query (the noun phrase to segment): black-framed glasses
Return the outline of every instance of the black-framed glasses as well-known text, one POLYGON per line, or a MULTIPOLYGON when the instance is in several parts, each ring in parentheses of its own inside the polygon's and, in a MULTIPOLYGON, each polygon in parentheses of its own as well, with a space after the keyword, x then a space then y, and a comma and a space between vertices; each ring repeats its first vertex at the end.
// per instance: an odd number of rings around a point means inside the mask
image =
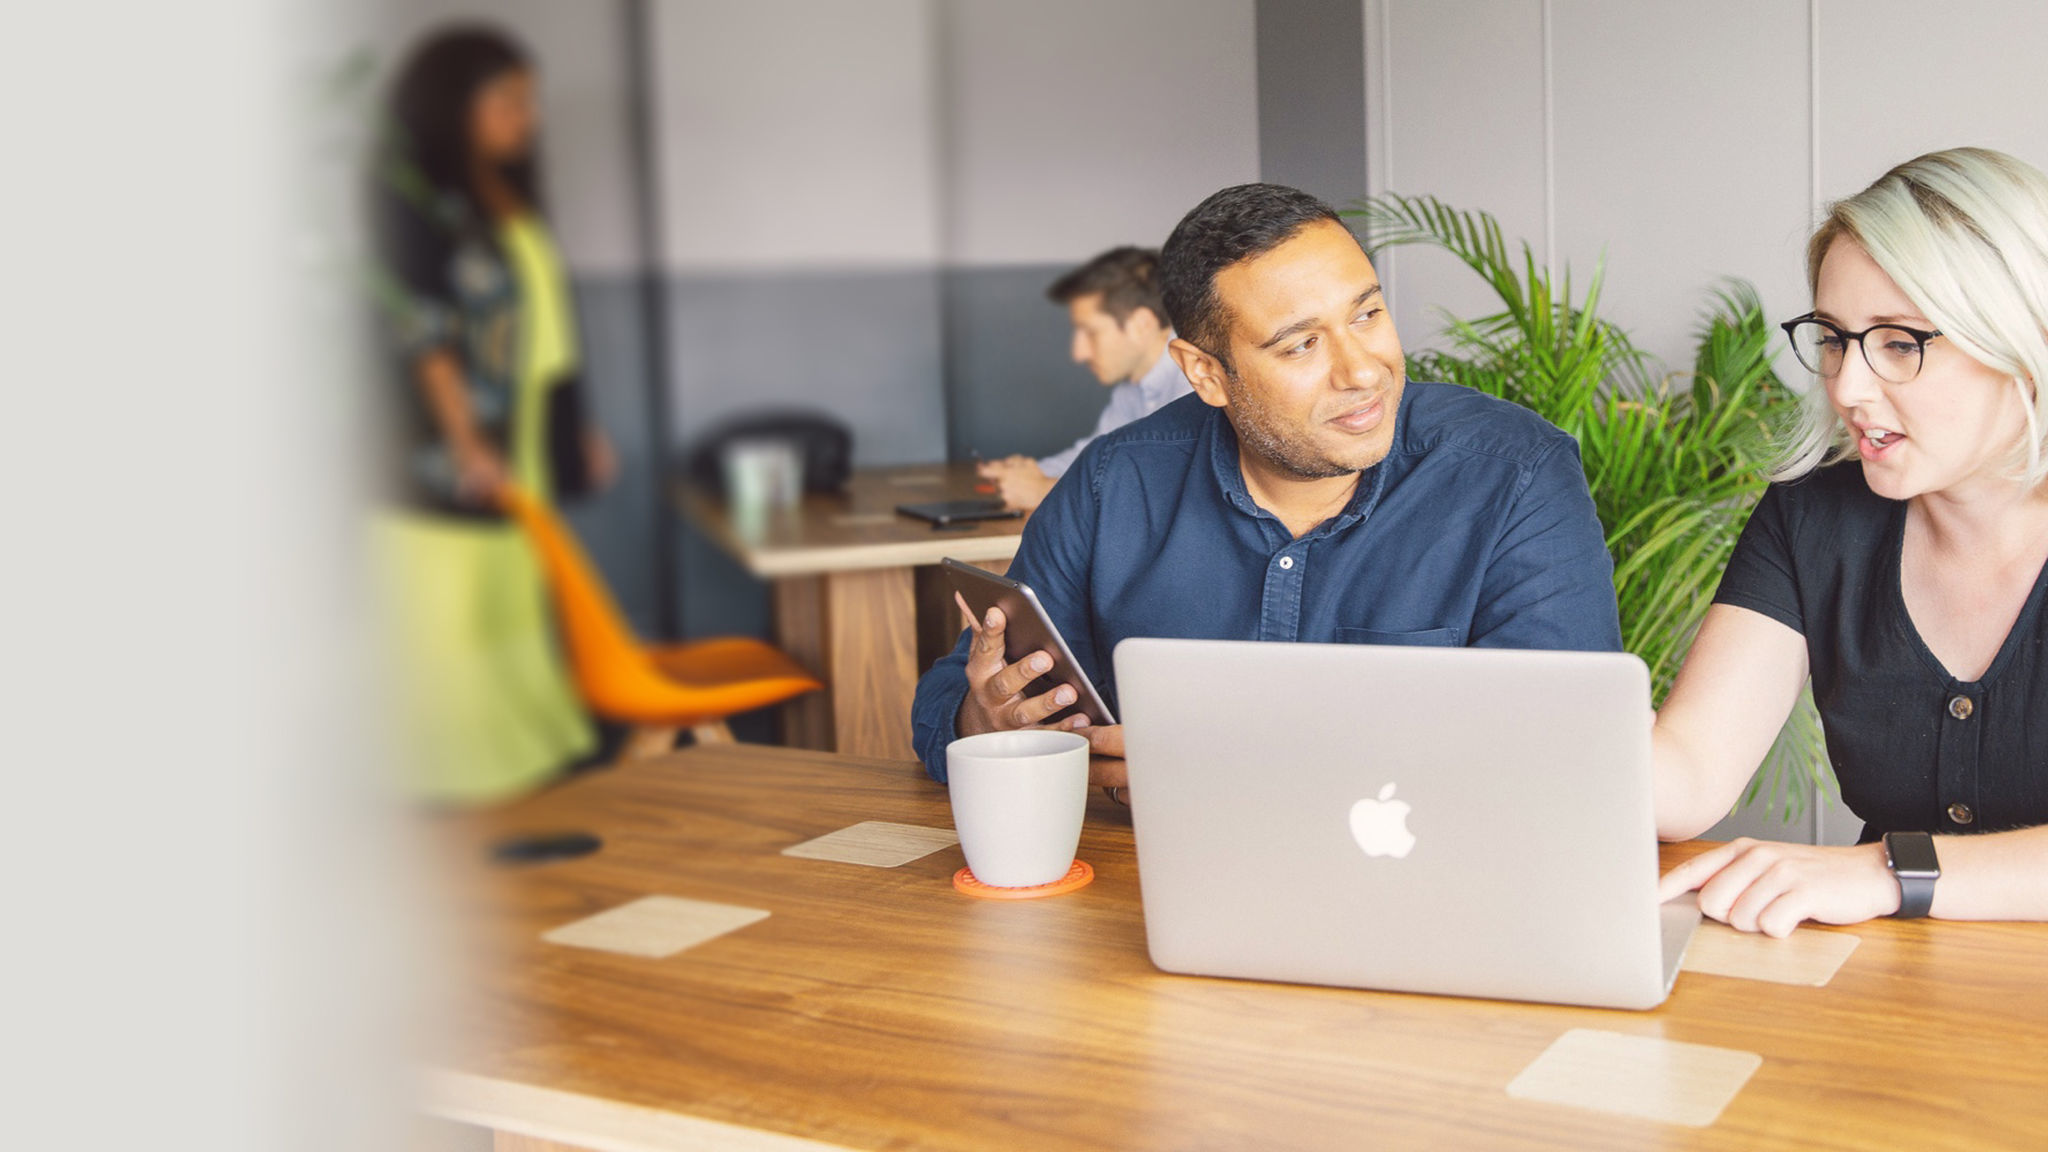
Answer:
POLYGON ((1800 364, 1823 379, 1832 379, 1840 372, 1849 342, 1857 343, 1868 366, 1881 380, 1901 385, 1914 379, 1920 371, 1927 342, 1943 334, 1938 331, 1927 331, 1896 325, 1877 325, 1854 333, 1810 313, 1782 324, 1800 364))

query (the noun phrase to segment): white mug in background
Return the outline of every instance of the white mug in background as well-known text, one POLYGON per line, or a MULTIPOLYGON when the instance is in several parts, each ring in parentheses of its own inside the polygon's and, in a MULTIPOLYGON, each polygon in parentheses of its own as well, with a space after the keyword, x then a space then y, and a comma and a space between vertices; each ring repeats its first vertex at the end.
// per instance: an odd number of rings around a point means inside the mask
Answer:
POLYGON ((981 734, 957 739, 947 746, 948 787, 955 825, 970 871, 984 885, 1007 888, 1035 887, 1061 880, 1072 867, 1084 819, 1088 790, 1089 742, 1077 733, 1046 730, 1023 730, 981 734))
POLYGON ((796 445, 782 438, 761 437, 737 439, 723 447, 721 462, 730 515, 741 535, 759 534, 772 510, 793 507, 800 503, 802 494, 802 459, 796 445))

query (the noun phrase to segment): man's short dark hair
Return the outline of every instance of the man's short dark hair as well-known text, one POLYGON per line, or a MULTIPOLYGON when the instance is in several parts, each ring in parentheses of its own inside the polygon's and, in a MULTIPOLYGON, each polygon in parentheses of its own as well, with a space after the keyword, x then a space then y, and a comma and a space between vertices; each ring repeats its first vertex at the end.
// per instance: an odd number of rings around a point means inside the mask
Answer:
POLYGON ((1215 292, 1215 278, 1224 268, 1271 251, 1319 220, 1343 224, 1333 207, 1301 190, 1276 184, 1256 183, 1228 187, 1211 195, 1183 217, 1169 237, 1161 253, 1162 291, 1167 314, 1177 334, 1220 361, 1230 371, 1228 340, 1231 317, 1215 292))
POLYGON ((1167 313, 1160 293, 1159 254, 1156 250, 1123 245, 1102 253, 1061 276, 1047 290, 1047 296, 1052 302, 1065 305, 1083 297, 1100 294, 1100 307, 1122 327, 1136 309, 1147 308, 1165 326, 1167 313))

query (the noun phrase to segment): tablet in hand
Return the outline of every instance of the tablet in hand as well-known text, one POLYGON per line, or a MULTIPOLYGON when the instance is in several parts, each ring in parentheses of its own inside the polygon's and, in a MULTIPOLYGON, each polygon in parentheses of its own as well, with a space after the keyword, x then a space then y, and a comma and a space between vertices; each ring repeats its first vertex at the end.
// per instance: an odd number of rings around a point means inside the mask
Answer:
POLYGON ((1011 664, 1035 651, 1045 650, 1053 660, 1053 666, 1024 689, 1028 697, 1042 694, 1063 683, 1075 688, 1076 702, 1048 717, 1043 723, 1054 727, 1077 713, 1085 714, 1092 725, 1112 725, 1115 719, 1087 675, 1078 664, 1033 590, 1026 584, 947 557, 941 566, 978 620, 985 618, 989 607, 1001 608, 1005 617, 1005 662, 1011 664))

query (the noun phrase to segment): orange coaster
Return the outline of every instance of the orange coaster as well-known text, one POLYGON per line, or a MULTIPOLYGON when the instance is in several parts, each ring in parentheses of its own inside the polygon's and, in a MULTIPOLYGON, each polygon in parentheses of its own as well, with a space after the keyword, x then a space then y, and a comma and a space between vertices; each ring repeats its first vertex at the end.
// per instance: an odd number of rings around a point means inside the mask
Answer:
POLYGON ((1006 900, 1029 899, 1063 894, 1084 887, 1094 879, 1094 871, 1090 865, 1077 859, 1064 877, 1048 884, 1017 888, 1009 888, 987 885, 975 878, 968 868, 962 867, 953 875, 953 885, 958 891, 978 898, 1006 900))

